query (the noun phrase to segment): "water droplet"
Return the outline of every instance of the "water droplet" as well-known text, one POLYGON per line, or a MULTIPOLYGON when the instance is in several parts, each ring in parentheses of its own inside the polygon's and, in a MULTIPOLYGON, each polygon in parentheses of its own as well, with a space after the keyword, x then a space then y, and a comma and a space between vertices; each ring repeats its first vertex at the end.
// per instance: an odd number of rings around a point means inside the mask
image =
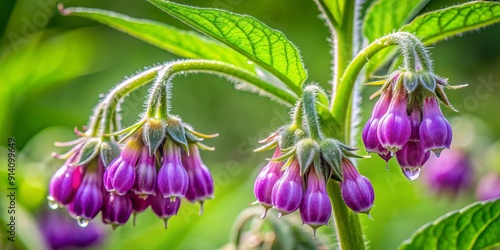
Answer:
POLYGON ((283 216, 282 212, 278 212, 278 218, 281 218, 283 216))
POLYGON ((100 99, 104 98, 106 96, 102 93, 100 93, 99 96, 100 99))
POLYGON ((79 218, 78 216, 77 221, 78 225, 83 228, 88 226, 89 222, 90 221, 83 218, 79 218))
POLYGON ((408 179, 412 181, 417 179, 419 177, 421 170, 421 168, 419 167, 417 168, 403 168, 402 170, 404 174, 408 179))
POLYGON ((250 64, 254 64, 254 62, 250 60, 247 60, 247 63, 250 64))
POLYGON ((59 205, 52 196, 50 196, 46 199, 48 199, 48 207, 53 210, 57 209, 58 207, 59 209, 59 205))
POLYGON ((265 209, 265 210, 261 217, 263 220, 265 218, 269 209, 269 208, 264 207, 265 209))

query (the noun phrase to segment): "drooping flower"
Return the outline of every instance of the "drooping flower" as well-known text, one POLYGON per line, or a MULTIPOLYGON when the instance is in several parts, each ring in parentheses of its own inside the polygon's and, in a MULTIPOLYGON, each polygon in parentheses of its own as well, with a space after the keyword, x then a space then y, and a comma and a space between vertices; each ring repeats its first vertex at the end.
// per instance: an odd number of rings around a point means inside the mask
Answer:
POLYGON ((430 155, 430 151, 425 151, 423 146, 420 141, 408 141, 403 148, 396 153, 396 158, 399 164, 404 175, 410 180, 414 180, 418 178, 421 172, 421 168, 428 159, 430 155))
POLYGON ((409 139, 411 134, 411 124, 407 112, 406 96, 403 94, 395 94, 392 100, 387 112, 380 120, 377 129, 377 135, 380 142, 382 146, 391 152, 395 153, 403 147, 409 139))
POLYGON ((443 151, 439 158, 432 156, 426 166, 425 178, 427 183, 431 188, 433 190, 440 193, 448 193, 455 196, 461 191, 470 188, 473 180, 473 167, 468 156, 464 151, 458 150, 446 150, 448 151, 443 151))
POLYGON ((278 217, 291 213, 295 211, 299 208, 302 201, 303 193, 304 193, 302 185, 302 177, 300 174, 300 170, 299 163, 295 160, 294 160, 274 186, 272 192, 272 202, 273 206, 278 212, 278 217))
POLYGON ((343 199, 347 206, 357 213, 364 213, 369 214, 372 207, 374 203, 375 196, 373 187, 370 181, 365 177, 359 174, 359 173, 352 163, 348 159, 343 159, 342 164, 342 168, 344 177, 344 181, 340 183, 341 193, 343 199))
POLYGON ((429 97, 424 100, 423 116, 419 131, 421 141, 425 150, 432 150, 438 157, 443 149, 449 149, 451 144, 452 138, 451 126, 441 112, 437 99, 433 97, 429 97))
POLYGON ((129 194, 120 195, 114 192, 112 192, 107 194, 102 209, 102 214, 103 222, 107 224, 111 224, 113 228, 123 225, 127 222, 130 217, 132 213, 132 203, 129 194))
POLYGON ((203 202, 207 199, 212 199, 214 194, 214 185, 212 176, 209 170, 203 163, 199 154, 198 147, 194 144, 189 144, 189 155, 183 150, 181 157, 182 163, 185 168, 188 175, 189 180, 189 185, 186 192, 185 196, 188 201, 192 202, 200 202, 200 215, 203 211, 203 202))
POLYGON ((303 197, 302 202, 300 206, 300 213, 303 223, 308 225, 312 227, 314 231, 314 236, 316 233, 316 229, 321 226, 327 224, 331 215, 332 211, 332 206, 328 195, 326 191, 326 186, 325 179, 317 174, 313 167, 311 167, 308 178, 306 190, 303 197))
POLYGON ((75 161, 76 155, 69 158, 64 164, 53 176, 50 182, 49 191, 49 195, 48 199, 51 204, 49 204, 52 208, 56 208, 61 205, 66 205, 70 203, 73 199, 75 194, 80 186, 84 175, 84 166, 71 166, 70 164, 75 161))
POLYGON ((136 176, 135 173, 135 169, 140 154, 142 150, 143 145, 140 137, 136 137, 129 140, 126 146, 118 158, 114 159, 107 168, 104 174, 104 186, 109 193, 113 191, 121 195, 123 195, 129 191, 134 184, 136 176))
POLYGON ((135 182, 132 188, 133 192, 139 196, 143 197, 145 199, 149 195, 156 195, 156 186, 157 176, 156 163, 156 159, 155 155, 150 155, 148 147, 143 147, 141 154, 138 161, 137 167, 135 168, 136 174, 135 182))
POLYGON ((161 167, 159 170, 157 178, 157 183, 158 189, 163 197, 168 198, 180 197, 180 198, 184 197, 186 193, 189 186, 189 178, 187 172, 182 164, 181 157, 181 148, 172 141, 168 141, 164 144, 163 155, 163 162, 161 167))
POLYGON ((103 166, 100 160, 94 160, 86 166, 86 170, 81 184, 77 191, 73 200, 68 207, 68 212, 77 219, 78 223, 82 226, 86 226, 90 220, 92 220, 101 210, 103 203, 102 179, 103 173, 103 166))
POLYGON ((163 196, 159 195, 155 196, 151 196, 148 198, 152 209, 155 214, 160 218, 164 220, 164 227, 167 228, 167 223, 170 218, 178 213, 179 208, 181 203, 180 198, 178 197, 173 198, 169 197, 164 198, 163 196))
MULTIPOLYGON (((273 206, 272 200, 272 196, 273 188, 280 178, 282 174, 281 169, 283 165, 283 162, 269 161, 267 165, 262 168, 255 181, 254 186, 254 194, 258 202, 265 208, 265 212, 263 213, 262 218, 266 216, 268 209, 273 206)), ((277 147, 273 155, 273 158, 279 157, 281 155, 281 151, 279 147, 277 147)))
POLYGON ((362 132, 362 139, 365 146, 367 152, 372 152, 376 153, 380 155, 389 155, 389 159, 393 156, 389 154, 389 150, 383 147, 378 137, 377 132, 378 127, 380 120, 387 112, 389 108, 391 100, 391 94, 389 91, 385 91, 375 105, 373 109, 372 115, 365 125, 362 132))

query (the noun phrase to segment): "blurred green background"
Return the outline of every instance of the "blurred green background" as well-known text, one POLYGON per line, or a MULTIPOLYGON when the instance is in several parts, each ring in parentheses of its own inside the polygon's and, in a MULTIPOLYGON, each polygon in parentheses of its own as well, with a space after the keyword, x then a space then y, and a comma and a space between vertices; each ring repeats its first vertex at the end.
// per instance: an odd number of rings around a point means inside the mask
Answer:
MULTIPOLYGON (((6 146, 8 137, 14 137, 19 154, 17 163, 19 236, 29 249, 35 243, 33 226, 39 209, 46 206, 46 187, 50 177, 63 162, 50 158, 51 151, 62 152, 59 148, 52 147, 54 142, 75 139, 72 129, 86 124, 92 109, 101 95, 126 77, 147 66, 175 59, 173 55, 108 27, 82 18, 60 16, 55 9, 56 2, 51 0, 2 0, 0 4, 0 33, 2 37, 0 51, 0 146, 6 146)), ((288 121, 288 109, 266 98, 245 92, 235 91, 231 83, 215 76, 201 74, 178 77, 174 80, 173 111, 200 131, 210 133, 218 132, 221 136, 206 142, 218 149, 214 152, 201 153, 205 162, 213 172, 216 185, 216 199, 207 202, 204 216, 197 216, 197 206, 186 204, 182 206, 180 215, 170 220, 168 230, 164 230, 161 222, 150 211, 140 215, 135 229, 130 224, 108 233, 107 240, 99 248, 134 249, 141 247, 148 249, 216 249, 227 243, 231 225, 237 215, 253 201, 253 180, 271 153, 252 153, 259 140, 288 121)), ((442 42, 431 48, 437 74, 448 78, 452 84, 470 83, 468 88, 448 92, 450 100, 461 112, 443 111, 452 122, 455 132, 455 141, 470 150, 476 169, 476 178, 500 165, 495 156, 500 148, 495 142, 500 137, 500 118, 497 114, 500 103, 500 24, 442 42)), ((403 177, 397 165, 393 163, 387 172, 382 160, 374 157, 359 163, 360 171, 371 179, 376 191, 376 203, 372 211, 373 221, 361 216, 367 239, 373 249, 393 249, 419 227, 450 211, 475 201, 473 189, 454 199, 435 195, 426 187, 423 179, 411 182, 403 177)), ((302 56, 309 73, 309 79, 327 88, 330 74, 329 34, 313 1, 217 0, 192 0, 183 2, 200 6, 224 8, 235 12, 249 14, 282 31, 302 50, 302 56)), ((162 21, 184 29, 190 29, 144 1, 131 1, 61 0, 67 6, 82 6, 112 10, 132 16, 162 21)), ((123 125, 133 124, 142 110, 146 88, 130 95, 122 105, 123 125)), ((363 90, 363 124, 374 103, 366 98, 376 89, 370 87, 363 90)), ((433 0, 425 8, 423 12, 452 5, 463 1, 433 0)), ((0 198, 3 204, 5 175, 2 167, 0 198)), ((1 149, 0 157, 6 163, 6 149, 1 149)), ((6 211, 0 204, 1 217, 5 219, 6 211)))

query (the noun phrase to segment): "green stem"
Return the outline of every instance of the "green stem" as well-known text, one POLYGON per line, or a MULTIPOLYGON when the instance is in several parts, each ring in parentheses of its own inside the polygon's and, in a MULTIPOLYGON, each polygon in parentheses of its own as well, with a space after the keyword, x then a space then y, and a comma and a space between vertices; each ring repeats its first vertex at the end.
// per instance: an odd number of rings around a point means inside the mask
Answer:
MULTIPOLYGON (((172 62, 163 66, 162 75, 158 77, 152 89, 148 102, 147 114, 154 114, 154 110, 157 104, 158 99, 161 94, 166 93, 165 84, 168 80, 170 78, 179 73, 186 73, 201 72, 222 75, 226 77, 251 84, 289 104, 293 105, 298 99, 297 97, 292 94, 269 83, 262 80, 248 71, 234 66, 230 64, 209 60, 197 60, 194 59, 190 60, 185 60, 172 62)), ((167 106, 168 104, 168 94, 165 100, 167 106)))
POLYGON ((302 96, 303 109, 311 138, 316 140, 321 139, 321 132, 317 114, 316 109, 316 101, 315 92, 314 86, 310 86, 305 88, 302 96))
POLYGON ((114 114, 116 112, 115 108, 119 101, 125 96, 147 83, 154 79, 157 73, 163 66, 156 66, 126 80, 111 90, 103 102, 104 103, 102 119, 101 135, 99 135, 105 139, 108 137, 106 135, 111 133, 112 125, 114 114))
POLYGON ((357 214, 347 207, 342 199, 339 182, 333 180, 329 180, 327 187, 327 191, 329 195, 332 205, 334 213, 334 219, 336 228, 337 236, 338 242, 339 240, 340 249, 344 249, 348 250, 355 249, 365 249, 364 239, 363 237, 362 228, 357 214))

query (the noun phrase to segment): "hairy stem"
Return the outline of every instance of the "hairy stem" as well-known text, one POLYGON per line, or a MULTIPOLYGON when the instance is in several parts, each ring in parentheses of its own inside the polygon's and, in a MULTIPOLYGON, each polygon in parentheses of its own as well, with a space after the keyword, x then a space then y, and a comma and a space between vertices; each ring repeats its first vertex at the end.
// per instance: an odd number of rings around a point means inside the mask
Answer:
POLYGON ((165 86, 166 82, 175 75, 179 73, 187 73, 200 72, 220 75, 250 84, 287 103, 292 105, 299 99, 292 94, 269 83, 264 81, 247 71, 229 64, 211 60, 192 60, 183 60, 169 63, 163 66, 162 73, 157 79, 150 93, 146 114, 153 114, 159 98, 162 94, 166 95, 165 100, 166 105, 169 105, 168 95, 165 86))

